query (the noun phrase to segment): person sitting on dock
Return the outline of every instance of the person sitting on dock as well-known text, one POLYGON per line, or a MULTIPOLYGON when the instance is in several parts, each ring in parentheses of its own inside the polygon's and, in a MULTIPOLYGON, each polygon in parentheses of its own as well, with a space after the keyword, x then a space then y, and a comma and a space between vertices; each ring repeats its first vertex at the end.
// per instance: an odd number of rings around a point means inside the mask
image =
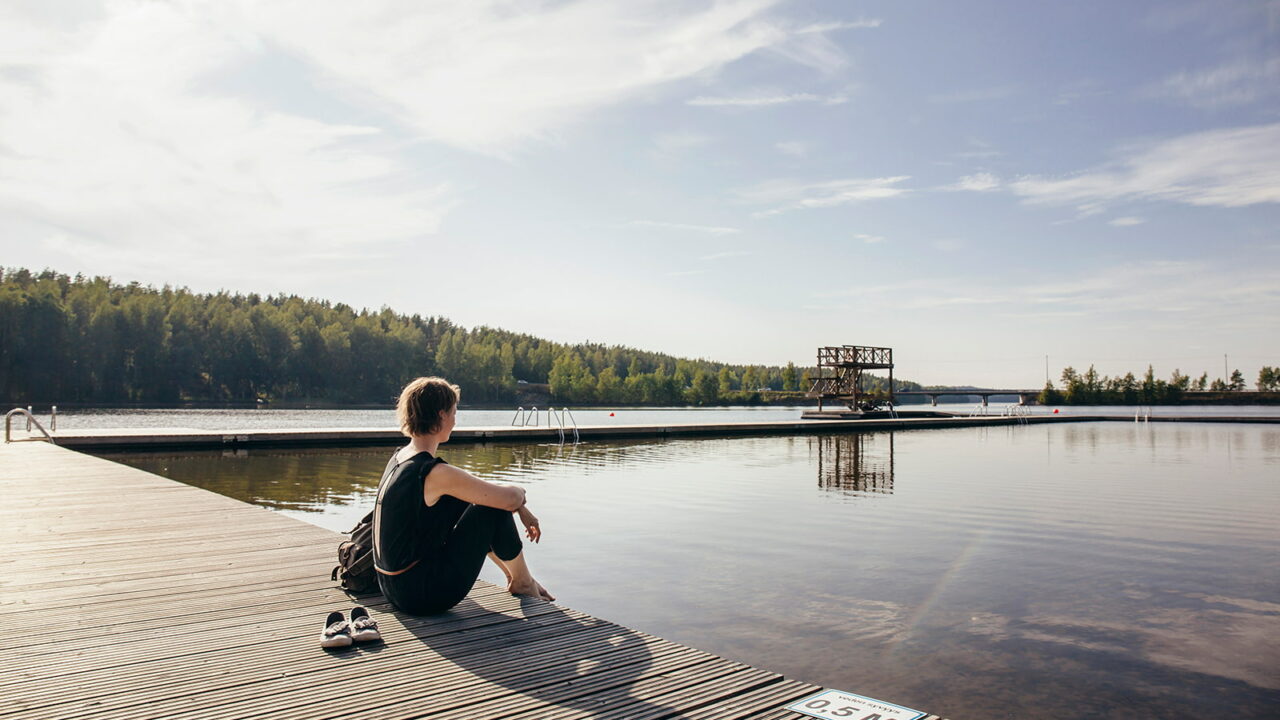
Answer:
POLYGON ((508 592, 550 600, 555 599, 531 576, 512 514, 518 515, 529 540, 537 544, 541 536, 539 521, 528 509, 524 488, 485 481, 436 457, 437 447, 448 440, 455 425, 459 388, 438 377, 422 377, 409 382, 398 399, 397 415, 401 431, 410 438, 409 444, 392 455, 380 482, 374 515, 374 561, 381 591, 397 609, 412 614, 442 613, 460 602, 472 588, 487 556, 506 574, 508 592))

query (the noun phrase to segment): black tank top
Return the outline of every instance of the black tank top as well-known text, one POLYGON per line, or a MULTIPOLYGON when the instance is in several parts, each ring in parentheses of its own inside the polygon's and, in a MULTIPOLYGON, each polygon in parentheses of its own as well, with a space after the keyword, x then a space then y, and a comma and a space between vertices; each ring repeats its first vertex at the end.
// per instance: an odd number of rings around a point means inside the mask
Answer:
POLYGON ((436 465, 445 461, 423 451, 400 463, 394 454, 386 468, 380 482, 374 517, 374 559, 376 568, 389 573, 403 571, 419 561, 429 560, 442 546, 468 504, 449 495, 442 495, 435 505, 428 507, 424 500, 424 484, 426 476, 436 465))

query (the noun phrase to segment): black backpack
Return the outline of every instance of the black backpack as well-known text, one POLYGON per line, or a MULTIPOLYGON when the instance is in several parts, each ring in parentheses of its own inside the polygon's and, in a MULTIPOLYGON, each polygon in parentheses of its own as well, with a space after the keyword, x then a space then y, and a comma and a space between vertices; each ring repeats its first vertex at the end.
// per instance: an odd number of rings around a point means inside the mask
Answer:
POLYGON ((333 568, 330 579, 338 582, 343 589, 353 593, 375 592, 378 587, 373 554, 373 521, 374 513, 370 512, 348 533, 350 540, 340 543, 337 550, 338 565, 333 568))

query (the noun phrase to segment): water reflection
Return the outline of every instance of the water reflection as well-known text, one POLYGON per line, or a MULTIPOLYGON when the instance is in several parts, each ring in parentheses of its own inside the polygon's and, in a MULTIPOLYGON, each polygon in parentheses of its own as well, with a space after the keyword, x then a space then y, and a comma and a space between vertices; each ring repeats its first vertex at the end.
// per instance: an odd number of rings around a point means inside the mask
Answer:
MULTIPOLYGON (((441 449, 447 460, 485 477, 527 484, 546 535, 529 556, 540 577, 570 608, 785 675, 959 717, 1274 717, 1280 700, 1280 492, 1280 427, 1196 423, 1094 423, 794 437, 720 438, 547 445, 462 445, 441 449)), ((126 461, 156 472, 345 531, 368 507, 391 448, 137 455, 126 461)))
POLYGON ((894 485, 894 432, 876 434, 862 433, 843 435, 824 435, 811 438, 817 449, 817 464, 818 486, 823 489, 852 494, 892 494, 894 485))
POLYGON ((387 448, 307 448, 286 450, 219 450, 147 453, 107 454, 111 459, 243 501, 277 510, 300 512, 334 512, 344 508, 361 506, 374 493, 384 467, 391 454, 387 448))

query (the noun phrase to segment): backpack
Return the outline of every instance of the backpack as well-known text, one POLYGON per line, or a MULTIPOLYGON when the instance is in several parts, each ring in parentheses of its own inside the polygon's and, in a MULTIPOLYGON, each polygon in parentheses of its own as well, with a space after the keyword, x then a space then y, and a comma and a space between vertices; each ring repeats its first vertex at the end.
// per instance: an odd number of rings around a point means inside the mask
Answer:
POLYGON ((344 590, 354 593, 375 592, 378 588, 373 553, 373 512, 369 512, 348 534, 351 540, 341 542, 337 549, 338 563, 331 572, 331 580, 337 581, 344 590))

